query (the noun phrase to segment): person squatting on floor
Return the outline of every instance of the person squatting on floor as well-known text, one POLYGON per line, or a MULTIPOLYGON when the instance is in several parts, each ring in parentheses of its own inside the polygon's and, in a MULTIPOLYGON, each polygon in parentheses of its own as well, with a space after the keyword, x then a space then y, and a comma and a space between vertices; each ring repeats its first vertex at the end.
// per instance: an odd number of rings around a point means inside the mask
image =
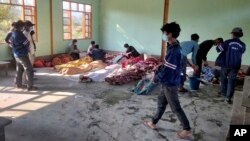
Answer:
POLYGON ((181 48, 176 38, 179 36, 181 30, 179 24, 172 22, 173 23, 168 23, 164 25, 161 29, 163 33, 163 39, 164 41, 169 43, 166 56, 165 55, 165 60, 164 65, 159 66, 158 72, 154 77, 153 81, 155 82, 153 83, 161 83, 162 85, 161 91, 158 97, 158 106, 156 114, 153 117, 151 121, 144 121, 145 126, 146 126, 152 129, 156 129, 156 125, 163 115, 165 111, 167 105, 169 104, 171 109, 177 116, 183 127, 183 131, 177 132, 177 136, 182 139, 189 139, 192 137, 192 133, 189 121, 180 104, 178 96, 178 87, 180 86, 181 76, 182 67, 181 64, 181 48))
POLYGON ((242 56, 244 53, 246 49, 246 47, 245 43, 240 40, 241 37, 243 37, 243 32, 241 28, 237 27, 232 30, 231 35, 232 33, 232 39, 227 40, 216 48, 218 52, 221 52, 216 60, 216 65, 221 67, 221 73, 220 77, 221 85, 221 94, 225 97, 225 101, 230 104, 232 103, 232 99, 235 89, 235 83, 239 69, 241 68, 242 56))
POLYGON ((13 48, 13 52, 16 62, 16 70, 17 72, 15 81, 17 88, 24 88, 23 84, 22 83, 22 78, 24 71, 26 72, 27 86, 28 91, 34 89, 33 84, 33 68, 28 55, 29 51, 29 48, 30 44, 28 40, 23 33, 22 30, 24 26, 24 22, 20 20, 15 23, 15 31, 12 33, 11 42, 13 48))

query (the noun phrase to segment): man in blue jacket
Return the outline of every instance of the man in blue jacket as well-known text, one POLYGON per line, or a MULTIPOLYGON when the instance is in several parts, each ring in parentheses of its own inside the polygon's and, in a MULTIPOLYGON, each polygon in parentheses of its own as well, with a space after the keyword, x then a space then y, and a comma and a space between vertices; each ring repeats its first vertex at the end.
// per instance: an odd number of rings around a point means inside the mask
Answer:
POLYGON ((172 23, 168 23, 164 25, 161 29, 163 33, 163 39, 164 41, 169 43, 169 44, 165 58, 164 64, 158 68, 153 79, 154 84, 155 83, 161 83, 162 87, 161 92, 158 97, 158 106, 156 114, 153 117, 151 121, 144 121, 144 124, 148 127, 152 129, 156 129, 156 125, 161 118, 165 111, 167 105, 169 104, 171 109, 177 116, 181 123, 183 127, 183 130, 177 133, 178 137, 182 139, 186 139, 191 137, 193 135, 192 134, 189 122, 180 104, 178 96, 178 88, 180 84, 181 80, 181 74, 182 68, 181 61, 182 57, 181 52, 181 48, 176 38, 178 37, 181 30, 179 25, 177 23, 173 22, 172 23))
POLYGON ((221 67, 221 92, 224 97, 225 95, 225 101, 230 104, 232 103, 232 100, 231 100, 233 96, 235 88, 235 81, 237 76, 238 70, 239 70, 241 66, 242 56, 246 49, 245 43, 240 40, 241 37, 243 37, 243 32, 241 28, 237 27, 233 29, 231 33, 233 38, 226 41, 221 45, 217 47, 217 51, 220 52, 220 53, 216 61, 216 65, 221 67))
POLYGON ((22 78, 24 71, 26 72, 27 84, 27 88, 29 91, 34 89, 36 87, 33 87, 33 68, 30 61, 28 56, 29 46, 30 43, 23 33, 22 30, 24 26, 24 22, 20 20, 16 22, 15 27, 16 30, 12 33, 11 42, 13 50, 13 52, 16 62, 16 71, 17 69, 16 82, 17 88, 22 88, 24 87, 22 83, 22 78))

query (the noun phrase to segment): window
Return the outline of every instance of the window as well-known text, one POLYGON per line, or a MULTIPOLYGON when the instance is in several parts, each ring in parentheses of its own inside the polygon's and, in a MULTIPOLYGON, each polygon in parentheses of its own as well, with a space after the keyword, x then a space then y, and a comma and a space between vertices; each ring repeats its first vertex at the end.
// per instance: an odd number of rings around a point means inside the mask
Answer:
POLYGON ((91 38, 92 34, 92 7, 91 5, 76 3, 75 2, 63 1, 63 27, 64 39, 87 39, 91 38))
MULTIPOLYGON (((0 42, 4 42, 5 37, 6 35, 9 31, 11 27, 11 23, 18 20, 29 20, 33 23, 36 24, 36 1, 34 0, 0 0, 0 42)), ((34 29, 37 34, 37 25, 35 25, 34 29)), ((35 34, 36 36, 38 35, 36 34, 35 34)))

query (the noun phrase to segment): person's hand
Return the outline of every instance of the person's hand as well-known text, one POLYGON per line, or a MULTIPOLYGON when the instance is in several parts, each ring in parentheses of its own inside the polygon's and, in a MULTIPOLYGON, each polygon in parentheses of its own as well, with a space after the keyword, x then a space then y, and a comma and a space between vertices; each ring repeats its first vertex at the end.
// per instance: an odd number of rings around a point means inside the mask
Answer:
POLYGON ((208 66, 208 62, 206 61, 204 61, 203 65, 206 66, 208 66))
POLYGON ((198 70, 200 68, 198 66, 193 64, 192 67, 194 70, 198 70))

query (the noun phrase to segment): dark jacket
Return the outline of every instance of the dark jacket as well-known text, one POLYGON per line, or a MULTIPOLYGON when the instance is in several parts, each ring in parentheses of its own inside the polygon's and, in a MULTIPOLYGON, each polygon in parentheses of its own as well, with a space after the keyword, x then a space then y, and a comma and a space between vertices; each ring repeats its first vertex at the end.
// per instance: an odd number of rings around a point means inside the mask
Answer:
POLYGON ((104 61, 106 53, 104 50, 95 48, 93 49, 92 49, 89 55, 92 57, 93 61, 100 60, 104 61))
POLYGON ((13 53, 15 57, 23 57, 28 55, 29 48, 29 44, 30 44, 28 40, 25 36, 21 31, 16 31, 12 32, 11 42, 13 50, 13 53))
POLYGON ((207 40, 203 42, 199 45, 198 53, 197 51, 196 59, 198 60, 197 62, 201 61, 200 60, 207 61, 207 55, 210 50, 213 46, 214 45, 214 41, 212 40, 207 40))
POLYGON ((130 53, 128 57, 130 58, 131 57, 139 57, 140 55, 140 54, 134 47, 130 46, 129 46, 126 51, 126 53, 130 53))
POLYGON ((243 43, 240 39, 236 38, 232 39, 230 39, 226 41, 220 46, 219 46, 216 48, 218 52, 222 52, 219 55, 216 60, 216 65, 224 68, 235 69, 240 69, 242 60, 242 56, 246 49, 245 43, 243 43))
POLYGON ((181 81, 181 72, 182 68, 181 63, 181 48, 179 44, 177 42, 176 44, 170 45, 167 50, 167 52, 165 58, 164 65, 160 66, 156 72, 155 74, 154 81, 155 82, 159 82, 164 85, 169 86, 179 86, 181 81))

